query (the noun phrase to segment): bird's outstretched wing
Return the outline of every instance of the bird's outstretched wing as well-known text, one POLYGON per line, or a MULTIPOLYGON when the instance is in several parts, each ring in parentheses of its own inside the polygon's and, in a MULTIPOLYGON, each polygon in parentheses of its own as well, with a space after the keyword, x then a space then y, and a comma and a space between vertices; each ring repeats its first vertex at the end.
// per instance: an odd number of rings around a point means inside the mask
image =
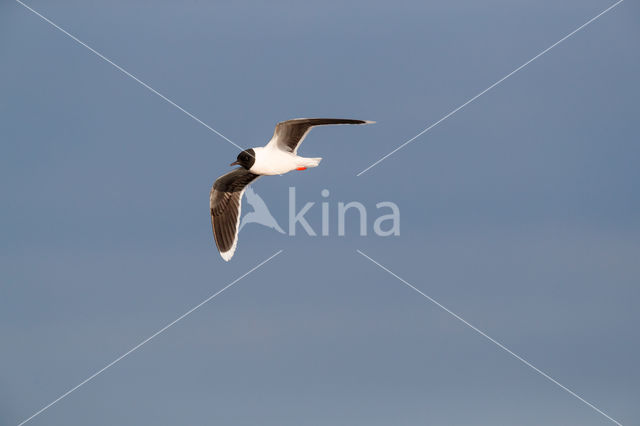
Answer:
POLYGON ((210 192, 210 210, 213 233, 215 242, 222 257, 226 261, 230 260, 234 253, 237 245, 238 227, 241 209, 241 198, 247 186, 260 176, 247 171, 243 168, 238 168, 218 178, 214 183, 210 192))
POLYGON ((331 118, 300 118, 281 122, 277 124, 272 138, 267 146, 274 146, 282 150, 296 154, 299 146, 306 136, 311 128, 315 126, 324 125, 351 124, 366 124, 375 122, 362 120, 331 118))

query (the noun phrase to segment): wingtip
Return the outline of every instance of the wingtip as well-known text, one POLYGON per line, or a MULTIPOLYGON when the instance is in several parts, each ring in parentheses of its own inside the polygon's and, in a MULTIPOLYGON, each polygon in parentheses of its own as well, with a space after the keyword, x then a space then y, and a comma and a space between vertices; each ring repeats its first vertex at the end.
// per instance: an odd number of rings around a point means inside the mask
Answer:
POLYGON ((364 122, 364 124, 375 124, 376 122, 377 121, 367 120, 363 120, 364 122))

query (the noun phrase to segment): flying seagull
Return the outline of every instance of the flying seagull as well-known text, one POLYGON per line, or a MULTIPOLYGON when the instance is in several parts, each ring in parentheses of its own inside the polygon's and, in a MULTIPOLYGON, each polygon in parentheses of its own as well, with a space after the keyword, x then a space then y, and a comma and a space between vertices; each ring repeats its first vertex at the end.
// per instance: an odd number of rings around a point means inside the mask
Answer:
POLYGON ((244 192, 248 185, 263 175, 280 175, 293 170, 302 170, 318 166, 322 158, 306 158, 297 155, 297 149, 312 127, 322 125, 351 124, 368 124, 374 122, 370 121, 347 119, 322 118, 300 118, 277 123, 272 139, 263 147, 257 147, 244 150, 237 157, 236 161, 230 164, 242 166, 218 178, 214 183, 210 192, 210 210, 214 239, 222 258, 226 261, 230 260, 234 253, 237 245, 238 227, 240 221, 241 201, 244 192))

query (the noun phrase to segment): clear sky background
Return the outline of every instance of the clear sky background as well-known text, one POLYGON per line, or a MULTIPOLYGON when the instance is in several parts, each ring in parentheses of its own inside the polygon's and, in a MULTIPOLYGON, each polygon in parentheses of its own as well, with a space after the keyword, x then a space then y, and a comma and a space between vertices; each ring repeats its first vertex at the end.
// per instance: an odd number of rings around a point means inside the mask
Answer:
MULTIPOLYGON (((209 187, 239 151, 12 0, 0 1, 0 425, 16 424, 281 248, 284 253, 29 423, 34 425, 369 425, 605 425, 611 422, 465 326, 354 251, 359 248, 622 423, 640 424, 639 280, 640 276, 640 148, 637 134, 640 63, 640 6, 628 0, 363 176, 355 174, 613 3, 601 0, 544 1, 350 2, 266 2, 31 0, 27 3, 245 148, 266 143, 278 121, 296 117, 332 116, 378 120, 377 125, 314 129, 301 148, 301 155, 325 157, 318 169, 259 180, 254 186, 283 227, 287 220, 287 187, 296 185, 299 202, 321 202, 320 190, 329 188, 333 235, 338 202, 357 200, 370 207, 370 230, 378 201, 395 201, 401 208, 401 237, 358 237, 356 222, 350 220, 347 237, 290 237, 256 225, 244 227, 234 260, 223 263, 213 244, 208 208, 209 187)), ((307 216, 314 227, 321 227, 318 204, 307 216)))

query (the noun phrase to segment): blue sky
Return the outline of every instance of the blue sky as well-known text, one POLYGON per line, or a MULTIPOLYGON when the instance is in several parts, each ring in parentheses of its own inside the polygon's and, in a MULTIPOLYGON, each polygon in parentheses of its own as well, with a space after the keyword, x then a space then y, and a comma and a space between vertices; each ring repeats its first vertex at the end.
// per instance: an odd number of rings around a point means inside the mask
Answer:
MULTIPOLYGON (((0 181, 2 221, 0 228, 0 424, 16 424, 281 248, 281 255, 29 423, 34 425, 191 424, 275 425, 500 424, 612 424, 604 417, 530 369, 355 252, 359 248, 625 425, 638 423, 640 391, 638 324, 640 216, 637 122, 640 63, 638 5, 628 0, 361 177, 354 175, 613 3, 600 1, 324 2, 321 6, 294 2, 113 2, 31 0, 28 4, 242 146, 264 145, 278 121, 296 117, 331 116, 377 120, 377 125, 315 129, 305 141, 300 154, 325 158, 318 169, 259 180, 254 186, 281 224, 286 224, 288 186, 296 185, 298 200, 321 202, 320 190, 328 188, 333 213, 339 201, 396 202, 401 210, 401 236, 392 238, 358 237, 354 221, 346 237, 290 237, 253 224, 243 229, 235 259, 225 264, 215 250, 208 215, 208 190, 239 150, 130 79, 14 1, 0 2, 0 181)), ((320 228, 319 206, 306 217, 320 228)))

